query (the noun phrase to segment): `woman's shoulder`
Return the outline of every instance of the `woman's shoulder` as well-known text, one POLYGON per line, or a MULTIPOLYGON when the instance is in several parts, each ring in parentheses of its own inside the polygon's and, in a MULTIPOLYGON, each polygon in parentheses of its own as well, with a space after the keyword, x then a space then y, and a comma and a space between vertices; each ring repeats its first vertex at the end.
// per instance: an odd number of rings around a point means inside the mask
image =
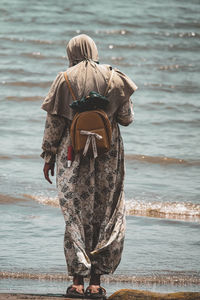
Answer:
POLYGON ((112 68, 110 65, 104 64, 96 64, 97 69, 103 73, 109 73, 112 68))
POLYGON ((121 71, 119 69, 115 68, 114 69, 115 78, 117 86, 126 88, 130 90, 132 92, 136 91, 138 87, 137 86, 133 81, 131 78, 121 71))
POLYGON ((64 76, 64 72, 59 72, 56 76, 51 85, 50 90, 49 92, 52 93, 58 88, 59 88, 60 84, 61 86, 62 84, 65 80, 64 76))

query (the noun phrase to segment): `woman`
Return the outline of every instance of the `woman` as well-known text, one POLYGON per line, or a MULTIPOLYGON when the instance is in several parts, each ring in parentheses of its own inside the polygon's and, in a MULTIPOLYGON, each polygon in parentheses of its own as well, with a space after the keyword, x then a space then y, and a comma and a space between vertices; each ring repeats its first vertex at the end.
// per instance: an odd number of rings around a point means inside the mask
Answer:
POLYGON ((49 170, 54 176, 54 165, 56 160, 57 170, 57 186, 60 205, 63 213, 66 225, 64 240, 64 249, 69 275, 73 276, 73 285, 67 289, 67 297, 82 297, 84 292, 84 277, 90 277, 90 281, 85 293, 88 298, 97 298, 105 295, 105 290, 100 285, 100 275, 113 273, 119 264, 123 247, 125 226, 124 185, 124 151, 118 123, 125 126, 129 125, 133 120, 132 103, 130 99, 131 94, 138 88, 126 75, 115 69, 113 72, 111 66, 99 64, 97 47, 92 39, 86 35, 80 35, 71 39, 67 46, 67 52, 69 60, 69 67, 66 72, 71 87, 77 99, 87 96, 91 90, 103 95, 108 86, 107 96, 109 103, 105 110, 112 124, 112 140, 111 149, 106 153, 99 156, 95 159, 76 154, 70 168, 67 164, 67 149, 71 144, 69 131, 74 112, 69 106, 73 101, 71 93, 63 72, 58 74, 42 106, 47 113, 43 143, 42 147, 44 152, 40 155, 45 159, 44 172, 45 179, 52 183, 49 177, 49 170), (110 84, 111 73, 113 74, 110 84))

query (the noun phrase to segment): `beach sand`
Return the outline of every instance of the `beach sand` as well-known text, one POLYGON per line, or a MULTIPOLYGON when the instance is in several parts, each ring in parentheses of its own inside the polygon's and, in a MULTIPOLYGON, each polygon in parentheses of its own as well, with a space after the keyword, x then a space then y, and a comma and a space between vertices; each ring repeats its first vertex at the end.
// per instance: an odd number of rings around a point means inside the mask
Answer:
MULTIPOLYGON (((200 292, 186 292, 170 293, 166 294, 156 293, 145 291, 136 290, 128 289, 123 289, 116 292, 107 299, 110 300, 132 300, 137 299, 144 300, 142 299, 149 300, 161 300, 172 299, 176 300, 180 299, 191 300, 196 300, 200 299, 200 292)), ((64 299, 69 300, 71 299, 64 296, 66 295, 58 294, 25 294, 15 293, 17 294, 11 293, 4 293, 0 294, 0 300, 6 300, 4 299, 13 300, 18 300, 29 299, 34 300, 38 299, 45 300, 57 300, 64 299)), ((79 300, 78 298, 76 299, 74 297, 74 300, 79 300)), ((101 300, 100 297, 99 300, 101 300)))

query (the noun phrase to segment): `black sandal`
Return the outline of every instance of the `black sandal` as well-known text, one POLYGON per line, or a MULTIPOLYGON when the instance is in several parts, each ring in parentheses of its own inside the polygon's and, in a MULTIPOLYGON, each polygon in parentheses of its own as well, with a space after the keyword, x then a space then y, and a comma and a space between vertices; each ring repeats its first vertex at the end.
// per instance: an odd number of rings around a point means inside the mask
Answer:
POLYGON ((85 292, 85 297, 89 299, 100 299, 104 300, 107 299, 106 296, 106 290, 102 287, 101 286, 98 288, 98 292, 96 293, 92 293, 90 288, 88 287, 85 292))
POLYGON ((83 299, 84 297, 84 288, 83 291, 82 289, 83 293, 78 292, 74 286, 72 285, 68 287, 66 292, 66 296, 69 298, 79 298, 83 299))

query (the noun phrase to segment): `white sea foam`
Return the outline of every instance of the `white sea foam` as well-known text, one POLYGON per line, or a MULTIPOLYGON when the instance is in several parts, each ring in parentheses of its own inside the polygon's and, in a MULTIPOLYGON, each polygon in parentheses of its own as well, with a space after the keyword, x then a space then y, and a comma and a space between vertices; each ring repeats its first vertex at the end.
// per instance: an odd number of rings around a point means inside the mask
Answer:
MULTIPOLYGON (((129 283, 127 282, 142 284, 142 283, 147 284, 172 284, 179 285, 200 284, 200 278, 198 272, 173 272, 169 272, 161 274, 143 275, 118 275, 120 274, 103 276, 102 279, 103 282, 111 283, 112 282, 120 282, 129 283)), ((32 273, 20 272, 0 271, 0 279, 7 279, 5 278, 16 279, 47 280, 68 281, 72 278, 64 273, 32 273)))
MULTIPOLYGON (((154 201, 156 202, 148 201, 150 202, 144 201, 133 200, 126 201, 126 209, 127 215, 131 215, 153 217, 172 219, 190 220, 194 220, 199 221, 200 219, 200 204, 195 204, 190 202, 184 203, 186 202, 168 202, 154 201)), ((44 205, 49 205, 55 207, 59 207, 59 201, 58 197, 48 197, 40 195, 30 195, 24 194, 23 196, 30 199, 34 200, 44 205)))
POLYGON ((127 214, 130 215, 135 215, 153 217, 171 218, 174 219, 196 219, 196 220, 200 219, 200 204, 195 204, 188 202, 187 203, 183 202, 163 202, 159 201, 151 202, 142 201, 131 200, 127 201, 127 214))
POLYGON ((58 197, 50 197, 39 195, 35 195, 23 194, 24 197, 27 198, 34 200, 44 205, 49 205, 55 207, 59 207, 59 201, 58 197))

